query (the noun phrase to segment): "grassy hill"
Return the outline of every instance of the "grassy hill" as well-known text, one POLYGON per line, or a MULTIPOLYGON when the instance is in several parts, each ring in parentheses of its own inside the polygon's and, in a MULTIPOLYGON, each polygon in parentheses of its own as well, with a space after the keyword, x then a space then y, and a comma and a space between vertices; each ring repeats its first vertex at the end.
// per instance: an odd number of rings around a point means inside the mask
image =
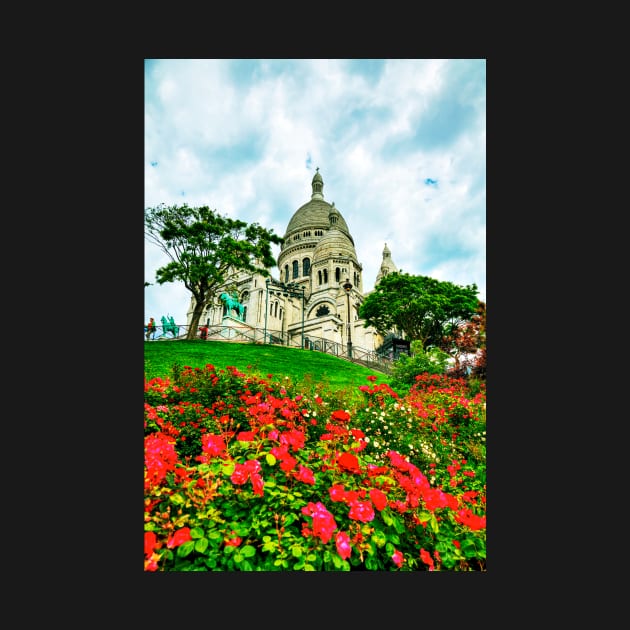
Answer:
POLYGON ((170 376, 173 365, 196 367, 203 367, 207 364, 213 364, 218 370, 232 365, 244 373, 266 377, 271 373, 276 380, 287 377, 296 385, 303 384, 307 389, 314 383, 328 387, 333 391, 345 390, 353 393, 359 385, 370 385, 366 377, 373 374, 378 377, 377 383, 391 383, 391 377, 341 358, 315 351, 274 345, 248 344, 230 342, 191 340, 144 341, 144 370, 147 379, 170 376))

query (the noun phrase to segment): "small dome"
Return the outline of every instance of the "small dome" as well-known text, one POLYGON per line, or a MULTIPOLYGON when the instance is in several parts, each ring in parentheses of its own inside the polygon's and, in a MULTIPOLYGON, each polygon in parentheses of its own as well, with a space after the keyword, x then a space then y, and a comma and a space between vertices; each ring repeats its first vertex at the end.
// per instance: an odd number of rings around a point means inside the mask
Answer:
POLYGON ((329 229, 325 235, 321 238, 316 247, 313 254, 313 264, 319 261, 337 257, 347 257, 356 262, 357 258, 355 249, 353 244, 347 235, 341 231, 336 226, 329 229))

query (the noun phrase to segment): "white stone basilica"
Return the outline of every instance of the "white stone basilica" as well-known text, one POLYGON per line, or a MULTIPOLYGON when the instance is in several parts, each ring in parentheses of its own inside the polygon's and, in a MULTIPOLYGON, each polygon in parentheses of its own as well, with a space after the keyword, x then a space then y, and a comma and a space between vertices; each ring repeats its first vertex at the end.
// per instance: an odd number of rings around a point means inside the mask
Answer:
MULTIPOLYGON (((258 340, 320 350, 335 347, 334 354, 346 354, 349 344, 357 351, 373 352, 381 346, 383 339, 372 327, 364 327, 364 320, 359 319, 358 310, 364 299, 363 289, 362 266, 357 257, 353 238, 346 222, 337 208, 324 200, 322 177, 317 170, 312 180, 312 198, 297 210, 289 221, 278 258, 279 275, 275 276, 270 269, 271 278, 240 271, 230 275, 224 286, 217 291, 217 301, 206 309, 200 321, 200 326, 216 327, 228 324, 236 328, 241 327, 265 334, 258 340), (238 295, 238 300, 244 307, 242 322, 218 299, 223 291, 238 295)), ((375 284, 385 275, 398 270, 385 243, 382 261, 375 284)), ((192 299, 186 322, 190 324, 194 303, 192 299)))

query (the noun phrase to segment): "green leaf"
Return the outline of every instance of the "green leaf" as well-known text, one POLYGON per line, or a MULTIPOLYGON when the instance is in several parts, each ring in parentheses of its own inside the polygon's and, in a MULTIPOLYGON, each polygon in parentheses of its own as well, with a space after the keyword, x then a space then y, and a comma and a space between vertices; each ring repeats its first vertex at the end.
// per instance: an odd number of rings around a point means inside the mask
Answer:
POLYGON ((381 531, 375 531, 371 538, 371 540, 377 547, 381 548, 386 542, 386 538, 385 534, 381 531))
POLYGON ((434 533, 438 533, 439 531, 439 527, 435 514, 431 514, 431 518, 429 524, 429 525, 434 533))
POLYGON ((277 461, 275 456, 274 455, 269 453, 270 454, 266 454, 265 458, 268 465, 269 464, 271 466, 275 465, 276 461, 277 461))
POLYGON ((246 559, 241 563, 240 568, 243 571, 254 571, 254 568, 252 564, 246 559))
POLYGON ((196 551, 200 553, 204 553, 206 550, 209 544, 209 542, 207 538, 204 537, 199 539, 195 542, 194 548, 195 550, 196 551))
POLYGON ((184 543, 178 547, 176 555, 179 557, 185 557, 189 555, 193 551, 195 543, 191 540, 184 543))
POLYGON ((203 529, 199 527, 195 527, 190 530, 190 532, 191 538, 196 539, 203 537, 204 533, 203 529))
POLYGON ((255 555, 256 553, 256 548, 251 545, 246 545, 242 547, 241 552, 244 557, 251 557, 255 555))
POLYGON ((293 545, 291 548, 292 556, 300 558, 303 554, 302 548, 298 545, 293 545))
POLYGON ((224 476, 231 476, 233 473, 235 469, 235 463, 234 461, 230 461, 223 465, 221 471, 224 476))
POLYGON ((170 500, 173 504, 178 505, 185 504, 185 499, 178 493, 176 493, 170 496, 170 500))
MULTIPOLYGON (((376 558, 374 557, 368 557, 365 562, 365 565, 366 569, 371 570, 379 570, 379 564, 376 558)), ((392 553, 393 555, 393 550, 392 553)))

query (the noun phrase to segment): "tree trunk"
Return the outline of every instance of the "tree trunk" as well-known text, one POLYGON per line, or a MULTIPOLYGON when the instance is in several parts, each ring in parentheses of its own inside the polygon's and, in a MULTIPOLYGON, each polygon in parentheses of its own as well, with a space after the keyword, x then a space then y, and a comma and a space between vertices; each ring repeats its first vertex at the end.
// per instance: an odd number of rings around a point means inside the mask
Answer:
POLYGON ((187 340, 191 340, 197 337, 199 322, 205 307, 205 303, 195 301, 195 305, 186 338, 187 340))

